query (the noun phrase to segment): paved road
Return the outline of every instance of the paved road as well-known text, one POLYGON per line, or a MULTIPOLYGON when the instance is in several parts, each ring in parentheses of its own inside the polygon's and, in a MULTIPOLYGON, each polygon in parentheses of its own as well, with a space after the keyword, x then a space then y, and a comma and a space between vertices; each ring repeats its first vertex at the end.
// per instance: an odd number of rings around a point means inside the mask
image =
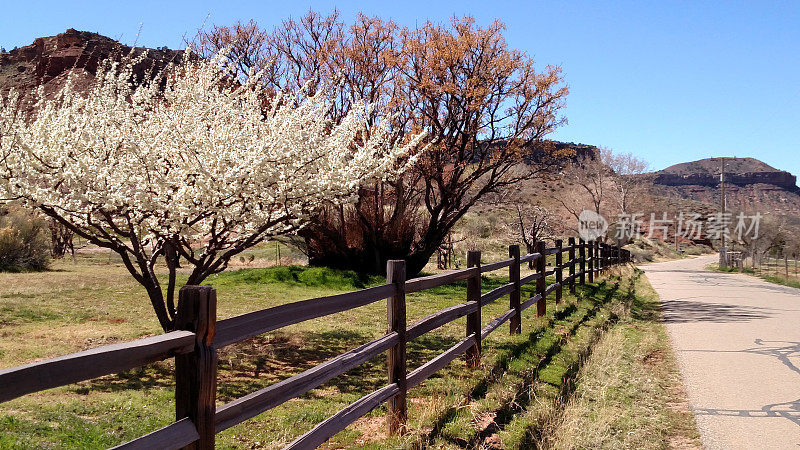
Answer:
POLYGON ((705 448, 787 448, 800 449, 800 290, 767 283, 751 276, 710 272, 702 269, 717 259, 713 256, 641 266, 662 301, 664 318, 686 387, 689 404, 694 412, 705 448))

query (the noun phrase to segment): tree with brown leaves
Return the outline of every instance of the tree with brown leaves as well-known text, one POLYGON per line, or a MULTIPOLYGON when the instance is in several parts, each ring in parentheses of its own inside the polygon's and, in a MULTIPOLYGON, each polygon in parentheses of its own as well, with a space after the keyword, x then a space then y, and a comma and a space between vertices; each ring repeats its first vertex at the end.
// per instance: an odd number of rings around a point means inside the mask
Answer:
POLYGON ((337 11, 326 17, 312 11, 298 21, 288 20, 269 33, 251 24, 214 28, 197 39, 197 46, 208 56, 230 45, 250 54, 240 56, 243 70, 264 69, 264 82, 278 90, 309 84, 339 83, 333 116, 344 114, 353 106, 352 98, 362 98, 375 107, 366 113, 373 119, 393 114, 397 140, 420 131, 427 132, 429 145, 415 167, 399 178, 361 187, 359 200, 354 206, 328 206, 303 231, 310 263, 381 274, 388 259, 406 259, 409 274, 417 274, 426 264, 459 219, 481 198, 543 171, 549 151, 540 145, 543 138, 566 121, 560 116, 568 90, 563 83, 560 67, 546 66, 542 72, 535 70, 533 59, 525 53, 508 47, 501 21, 480 28, 471 17, 455 19, 447 25, 428 22, 415 29, 403 28, 392 22, 360 14, 351 26, 341 21, 337 11))

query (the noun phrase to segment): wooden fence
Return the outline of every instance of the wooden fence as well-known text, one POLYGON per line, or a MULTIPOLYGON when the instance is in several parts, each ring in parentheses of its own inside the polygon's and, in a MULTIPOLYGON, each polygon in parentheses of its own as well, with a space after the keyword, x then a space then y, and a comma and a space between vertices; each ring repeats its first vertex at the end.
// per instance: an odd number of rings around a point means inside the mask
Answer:
POLYGON ((406 393, 459 356, 465 355, 468 368, 478 367, 481 355, 481 340, 509 320, 511 333, 521 333, 521 312, 536 304, 537 317, 545 315, 547 295, 555 291, 555 302, 560 301, 564 285, 574 294, 576 283, 590 282, 609 267, 630 261, 629 251, 598 242, 576 242, 571 238, 566 247, 558 240, 554 248, 546 248, 544 242, 538 242, 534 253, 521 256, 518 245, 509 246, 509 259, 482 265, 479 251, 468 251, 466 269, 406 280, 405 262, 401 260, 387 262, 387 284, 347 293, 290 303, 216 321, 216 290, 206 286, 186 286, 180 289, 176 323, 178 331, 84 351, 0 371, 0 403, 27 394, 118 372, 168 358, 175 358, 175 386, 176 422, 118 447, 127 449, 174 448, 210 449, 214 447, 215 434, 301 395, 387 351, 388 384, 356 401, 319 424, 286 447, 293 449, 315 448, 359 418, 383 403, 388 402, 388 425, 390 433, 403 432, 407 418, 406 393), (367 305, 387 298, 387 334, 303 372, 220 406, 215 407, 218 349, 282 327, 367 305), (418 368, 409 371, 406 364, 406 344, 426 333, 464 316, 467 316, 465 338, 418 368), (466 279, 466 301, 443 309, 408 325, 406 315, 406 294, 442 286, 466 279), (481 274, 507 268, 510 282, 485 293, 481 294, 481 274), (481 325, 481 308, 507 295, 510 300, 508 310, 485 325, 481 325), (536 281, 536 295, 522 302, 521 286, 536 281), (535 271, 521 278, 520 265, 528 263, 535 271), (555 255, 555 266, 546 267, 548 255, 555 255), (546 277, 554 274, 555 282, 547 286, 546 277))
POLYGON ((793 255, 791 259, 788 255, 749 255, 743 252, 728 252, 726 255, 728 267, 737 268, 741 273, 749 264, 752 272, 758 275, 782 278, 788 281, 795 280, 800 281, 800 270, 798 267, 798 259, 793 255))

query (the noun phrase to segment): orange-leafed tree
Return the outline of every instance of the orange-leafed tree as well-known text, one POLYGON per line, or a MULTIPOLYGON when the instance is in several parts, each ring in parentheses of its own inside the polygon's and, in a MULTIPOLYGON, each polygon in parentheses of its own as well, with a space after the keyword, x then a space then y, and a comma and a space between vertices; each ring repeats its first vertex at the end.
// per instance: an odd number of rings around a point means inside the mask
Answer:
POLYGON ((429 143, 414 168, 399 178, 362 186, 357 204, 328 206, 302 232, 310 263, 381 273, 387 259, 405 259, 410 274, 419 273, 459 219, 480 199, 549 168, 550 151, 541 143, 544 137, 566 121, 561 114, 567 92, 559 67, 549 66, 537 71, 529 54, 510 48, 504 36, 505 28, 499 20, 481 28, 471 17, 455 18, 448 24, 426 23, 412 30, 379 18, 359 15, 351 25, 343 22, 336 11, 326 16, 311 12, 297 21, 289 19, 271 31, 262 30, 254 22, 214 28, 197 39, 196 46, 207 56, 233 45, 232 56, 239 58, 241 71, 262 70, 265 83, 277 90, 334 83, 343 88, 336 90, 335 106, 330 113, 334 119, 350 111, 355 97, 364 99, 374 108, 364 112, 372 121, 391 117, 398 141, 423 130, 429 143))

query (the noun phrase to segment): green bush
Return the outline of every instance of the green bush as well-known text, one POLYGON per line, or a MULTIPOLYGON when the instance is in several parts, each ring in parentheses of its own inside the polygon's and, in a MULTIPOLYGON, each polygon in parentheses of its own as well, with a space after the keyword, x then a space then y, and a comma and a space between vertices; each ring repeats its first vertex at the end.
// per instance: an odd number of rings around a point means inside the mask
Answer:
POLYGON ((0 271, 8 271, 17 272, 21 271, 46 270, 50 261, 49 237, 47 223, 42 219, 27 211, 16 208, 10 208, 6 215, 0 216, 0 271))

